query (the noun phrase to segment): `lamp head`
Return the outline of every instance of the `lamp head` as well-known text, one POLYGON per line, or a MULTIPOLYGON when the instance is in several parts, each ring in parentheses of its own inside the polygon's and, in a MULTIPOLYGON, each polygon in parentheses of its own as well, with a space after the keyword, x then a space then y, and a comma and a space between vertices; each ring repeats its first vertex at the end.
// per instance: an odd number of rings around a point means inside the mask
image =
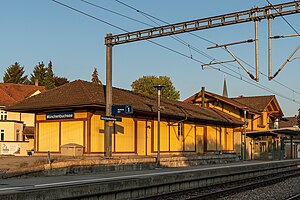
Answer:
POLYGON ((153 87, 155 88, 159 91, 163 89, 165 86, 161 85, 157 85, 153 87))

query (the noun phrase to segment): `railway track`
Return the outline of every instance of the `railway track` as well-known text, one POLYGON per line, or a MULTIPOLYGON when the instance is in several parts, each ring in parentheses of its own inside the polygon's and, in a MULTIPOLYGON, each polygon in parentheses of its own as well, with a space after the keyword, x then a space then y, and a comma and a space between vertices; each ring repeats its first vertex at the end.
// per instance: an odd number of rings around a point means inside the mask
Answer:
POLYGON ((297 194, 286 199, 287 200, 299 200, 300 198, 300 193, 298 194, 297 194))
POLYGON ((46 199, 109 199, 113 200, 122 199, 145 199, 158 200, 165 199, 170 200, 174 199, 178 200, 183 199, 214 199, 226 196, 250 189, 260 187, 264 185, 272 184, 288 178, 300 175, 300 164, 299 160, 290 160, 286 161, 279 161, 252 163, 247 163, 219 166, 211 166, 207 168, 203 167, 186 169, 172 170, 159 170, 154 172, 140 173, 130 175, 89 179, 40 184, 30 187, 23 187, 7 188, 11 190, 2 189, 0 193, 0 199, 21 199, 26 200, 41 199, 42 195, 46 199))
MULTIPOLYGON (((174 199, 179 200, 183 199, 187 200, 206 199, 215 199, 231 195, 245 191, 278 183, 292 177, 300 176, 300 170, 293 170, 293 171, 262 176, 258 178, 252 178, 235 181, 228 182, 226 183, 203 187, 195 189, 185 190, 183 191, 171 192, 167 194, 158 195, 145 198, 138 198, 139 200, 143 199, 144 200, 172 200, 174 199)), ((300 194, 294 196, 289 198, 288 200, 300 199, 300 194)))

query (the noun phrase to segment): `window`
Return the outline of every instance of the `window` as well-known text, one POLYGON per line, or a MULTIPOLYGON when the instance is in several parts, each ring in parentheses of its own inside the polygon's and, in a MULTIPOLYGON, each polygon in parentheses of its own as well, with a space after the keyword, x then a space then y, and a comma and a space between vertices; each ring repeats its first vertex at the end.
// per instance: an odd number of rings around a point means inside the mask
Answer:
POLYGON ((4 111, 1 110, 0 120, 7 120, 7 113, 8 112, 4 111))
POLYGON ((0 140, 3 141, 4 141, 4 130, 1 130, 0 136, 0 140))

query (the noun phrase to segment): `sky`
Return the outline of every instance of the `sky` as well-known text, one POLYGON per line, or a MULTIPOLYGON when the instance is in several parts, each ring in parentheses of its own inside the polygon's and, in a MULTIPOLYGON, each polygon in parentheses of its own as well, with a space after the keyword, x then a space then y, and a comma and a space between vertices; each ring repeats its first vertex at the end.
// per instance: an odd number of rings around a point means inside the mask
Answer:
MULTIPOLYGON (((157 26, 165 25, 161 20, 170 24, 226 14, 239 11, 251 9, 255 6, 263 7, 269 2, 262 0, 200 0, 153 0, 149 1, 143 0, 56 0, 91 16, 87 16, 63 6, 51 0, 1 0, 0 13, 0 76, 1 80, 7 68, 16 62, 25 67, 25 73, 30 76, 35 65, 43 61, 46 65, 51 60, 53 64, 53 70, 56 76, 65 77, 71 81, 79 79, 91 81, 93 69, 97 68, 100 80, 105 84, 106 49, 104 39, 107 33, 120 34, 125 31, 135 31, 157 26), (115 13, 138 20, 143 24, 115 14, 115 13), (93 6, 87 2, 93 3, 99 7, 93 6), (116 13, 106 11, 110 10, 116 13)), ((140 77, 150 75, 170 77, 176 89, 180 92, 181 100, 188 98, 205 87, 206 90, 217 94, 222 94, 224 79, 226 79, 229 97, 246 96, 275 95, 285 116, 293 116, 297 114, 300 106, 299 69, 300 59, 296 59, 286 65, 276 78, 269 82, 267 77, 268 25, 266 20, 261 20, 259 24, 259 66, 260 74, 258 83, 249 79, 248 75, 236 62, 224 65, 216 65, 202 69, 201 64, 211 62, 233 60, 227 52, 219 48, 207 50, 207 48, 216 44, 223 44, 246 40, 254 38, 254 23, 251 22, 198 31, 176 35, 175 39, 169 36, 153 39, 156 45, 148 41, 141 41, 113 46, 113 86, 131 90, 131 83, 140 77)), ((282 64, 299 44, 300 37, 273 40, 273 75, 282 64)), ((300 31, 300 14, 274 18, 272 31, 273 35, 290 35, 300 31)), ((244 66, 255 75, 253 68, 255 64, 254 43, 248 43, 228 47, 237 57, 244 61, 244 66)), ((272 4, 284 3, 289 1, 270 0, 272 4)), ((300 50, 294 55, 295 59, 300 56, 300 50)))

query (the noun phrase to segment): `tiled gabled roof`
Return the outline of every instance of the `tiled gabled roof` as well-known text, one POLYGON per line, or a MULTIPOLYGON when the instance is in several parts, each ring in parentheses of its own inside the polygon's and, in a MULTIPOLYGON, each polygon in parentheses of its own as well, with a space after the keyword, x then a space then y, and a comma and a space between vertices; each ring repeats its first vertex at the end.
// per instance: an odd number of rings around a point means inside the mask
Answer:
POLYGON ((286 117, 279 121, 279 127, 282 128, 286 128, 293 127, 298 125, 298 120, 297 116, 293 116, 295 117, 286 117))
MULTIPOLYGON (((33 112, 37 112, 58 109, 65 108, 92 107, 100 107, 104 108, 105 104, 105 91, 106 87, 104 85, 100 85, 80 80, 77 80, 72 82, 24 100, 7 108, 12 111, 33 112)), ((228 115, 214 110, 210 108, 201 108, 192 104, 162 98, 161 103, 162 109, 160 114, 167 116, 179 117, 183 119, 187 118, 197 120, 216 122, 235 125, 241 125, 242 121, 236 118, 234 118, 228 115)), ((134 109, 134 112, 138 112, 147 113, 153 115, 157 114, 157 97, 148 95, 135 93, 127 90, 117 88, 113 88, 113 105, 133 105, 134 109)))
POLYGON ((268 96, 256 96, 246 97, 242 96, 234 98, 231 98, 234 100, 246 105, 250 107, 255 108, 259 111, 261 112, 265 109, 275 96, 276 95, 270 95, 268 96))
POLYGON ((22 84, 4 83, 0 83, 0 106, 7 106, 19 101, 23 100, 29 97, 35 93, 37 91, 44 92, 46 87, 42 86, 26 85, 22 84))
MULTIPOLYGON (((246 106, 248 110, 248 111, 254 113, 259 113, 258 109, 252 107, 248 105, 241 102, 237 101, 233 98, 230 98, 226 97, 216 94, 206 91, 205 92, 205 98, 210 97, 211 97, 218 100, 222 102, 224 102, 237 108, 243 110, 246 106)), ((202 96, 202 91, 199 92, 193 95, 185 100, 184 101, 184 102, 191 103, 195 103, 195 100, 202 96)))
POLYGON ((260 112, 262 112, 269 106, 271 102, 274 103, 274 104, 278 110, 277 111, 277 115, 280 117, 284 116, 283 115, 283 113, 276 99, 275 95, 268 95, 266 96, 252 96, 248 97, 240 96, 242 97, 232 98, 232 99, 238 102, 246 105, 249 107, 251 107, 256 109, 260 112))

